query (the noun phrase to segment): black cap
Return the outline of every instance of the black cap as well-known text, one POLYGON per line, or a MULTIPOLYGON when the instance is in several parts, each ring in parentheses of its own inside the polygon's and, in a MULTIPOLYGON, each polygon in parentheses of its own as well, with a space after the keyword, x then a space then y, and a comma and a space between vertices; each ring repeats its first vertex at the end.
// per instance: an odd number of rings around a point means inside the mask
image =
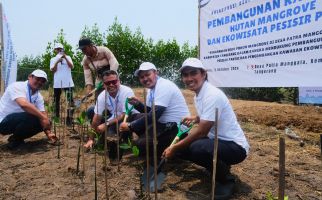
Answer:
POLYGON ((83 38, 79 40, 79 43, 78 47, 79 45, 78 49, 82 49, 87 46, 90 45, 92 45, 93 44, 91 40, 87 38, 83 38))

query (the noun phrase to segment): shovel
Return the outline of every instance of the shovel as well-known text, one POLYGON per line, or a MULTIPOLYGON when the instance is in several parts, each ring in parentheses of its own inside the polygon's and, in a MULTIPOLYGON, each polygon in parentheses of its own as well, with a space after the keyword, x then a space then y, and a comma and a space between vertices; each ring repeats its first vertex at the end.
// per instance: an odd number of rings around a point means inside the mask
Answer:
POLYGON ((92 94, 96 92, 96 91, 101 89, 103 87, 103 83, 101 82, 99 82, 95 88, 96 89, 94 89, 89 93, 85 95, 82 99, 74 101, 76 102, 74 103, 76 108, 79 108, 81 104, 85 102, 86 101, 88 97, 92 96, 92 94))
MULTIPOLYGON (((163 166, 166 162, 166 160, 164 157, 160 162, 157 168, 157 174, 155 177, 154 170, 150 170, 149 175, 150 176, 147 176, 147 172, 145 169, 142 176, 143 188, 146 192, 148 189, 149 186, 151 192, 153 192, 155 191, 154 180, 156 177, 157 181, 157 190, 161 190, 161 186, 166 176, 165 174, 161 172, 161 170, 163 166), (147 177, 149 177, 149 180, 147 180, 147 177)), ((193 126, 193 124, 189 125, 191 126, 187 128, 186 126, 182 126, 182 125, 181 121, 178 125, 178 132, 176 136, 170 145, 171 146, 175 144, 181 139, 183 135, 189 132, 193 126)), ((150 169, 154 169, 151 165, 150 168, 150 169)))

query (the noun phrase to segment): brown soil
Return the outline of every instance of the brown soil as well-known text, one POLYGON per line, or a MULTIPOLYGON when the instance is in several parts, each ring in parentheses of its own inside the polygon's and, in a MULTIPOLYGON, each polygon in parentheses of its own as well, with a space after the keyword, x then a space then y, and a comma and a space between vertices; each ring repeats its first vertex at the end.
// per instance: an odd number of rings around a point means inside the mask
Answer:
MULTIPOLYGON (((232 199, 266 199, 267 192, 271 192, 276 197, 278 193, 278 186, 279 136, 284 136, 284 129, 289 126, 304 142, 304 146, 300 147, 300 141, 286 137, 286 171, 285 175, 286 185, 285 194, 291 199, 322 199, 322 178, 321 151, 319 145, 320 134, 322 133, 322 108, 310 106, 296 106, 283 104, 250 101, 230 100, 251 146, 250 154, 245 161, 232 167, 232 171, 237 179, 234 195, 232 199)), ((27 140, 25 145, 15 151, 6 150, 6 141, 9 136, 0 136, 0 199, 94 199, 94 153, 85 153, 85 176, 82 176, 83 169, 83 158, 80 159, 80 173, 76 173, 76 161, 79 144, 79 135, 59 127, 56 134, 60 133, 64 144, 61 148, 60 159, 57 158, 58 147, 49 144, 42 133, 27 140)), ((170 160, 163 169, 167 175, 161 190, 158 194, 159 199, 210 199, 211 177, 200 167, 182 160, 170 160)), ((110 199, 131 199, 134 195, 139 199, 147 199, 147 194, 140 189, 140 177, 142 172, 143 162, 127 152, 119 166, 111 166, 108 160, 107 175, 109 195, 110 199)), ((97 173, 98 199, 105 199, 105 180, 102 155, 97 155, 97 173)), ((193 93, 184 90, 190 109, 194 113, 192 102, 193 93)), ((150 197, 154 199, 154 193, 150 197)))

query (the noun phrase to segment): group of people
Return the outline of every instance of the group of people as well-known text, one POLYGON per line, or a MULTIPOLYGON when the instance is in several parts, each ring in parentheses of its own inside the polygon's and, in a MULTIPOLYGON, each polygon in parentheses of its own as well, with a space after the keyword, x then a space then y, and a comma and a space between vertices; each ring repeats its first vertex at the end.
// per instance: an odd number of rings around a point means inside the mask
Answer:
MULTIPOLYGON (((207 71, 200 60, 196 58, 187 58, 179 70, 183 82, 187 88, 195 93, 194 99, 197 115, 191 116, 185 99, 179 88, 172 82, 160 76, 155 65, 150 62, 143 62, 134 73, 143 87, 147 89, 145 102, 136 97, 132 89, 122 84, 117 72, 119 64, 112 52, 108 48, 94 45, 91 40, 86 38, 79 41, 79 49, 85 54, 82 62, 87 93, 93 90, 95 82, 102 81, 104 86, 102 91, 96 91, 97 102, 88 112, 92 128, 99 134, 104 134, 107 127, 108 133, 115 134, 118 130, 125 141, 134 133, 139 137, 133 143, 139 148, 140 155, 146 155, 146 128, 149 135, 150 155, 153 155, 153 120, 155 116, 157 139, 157 159, 179 157, 193 162, 212 172, 215 127, 218 131, 218 145, 216 181, 223 185, 230 180, 230 166, 241 162, 246 158, 249 151, 249 145, 228 99, 222 91, 210 84, 207 80, 207 71), (179 142, 170 146, 178 131, 178 122, 180 122, 187 126, 195 125, 179 142), (122 121, 126 115, 126 100, 134 107, 127 121, 122 121), (144 125, 146 117, 148 126, 144 125), (218 117, 215 111, 217 107, 218 117)), ((14 148, 23 143, 25 139, 43 131, 51 141, 55 142, 57 138, 50 131, 50 123, 44 108, 44 101, 39 90, 47 80, 47 74, 41 70, 35 70, 28 77, 28 81, 10 84, 0 100, 0 134, 11 134, 8 140, 9 147, 14 148)), ((73 63, 69 56, 64 53, 64 47, 58 43, 55 47, 56 56, 51 59, 50 69, 54 74, 54 93, 56 116, 59 116, 59 101, 62 88, 70 93, 70 102, 72 102, 72 89, 74 85, 71 74, 73 63)), ((109 158, 113 160, 117 159, 117 147, 115 142, 109 142, 109 158)), ((96 141, 91 136, 83 148, 92 148, 96 141)))

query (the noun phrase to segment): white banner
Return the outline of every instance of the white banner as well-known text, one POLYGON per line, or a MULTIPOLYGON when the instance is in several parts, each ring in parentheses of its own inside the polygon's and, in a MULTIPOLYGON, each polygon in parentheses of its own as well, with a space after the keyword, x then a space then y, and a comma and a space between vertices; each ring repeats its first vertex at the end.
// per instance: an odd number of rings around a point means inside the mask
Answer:
POLYGON ((311 87, 322 86, 322 0, 232 0, 228 1, 220 0, 200 0, 200 58, 204 64, 209 70, 209 81, 215 85, 221 87, 311 87))
POLYGON ((17 57, 15 52, 14 51, 13 45, 11 37, 11 34, 7 18, 3 10, 3 17, 2 15, 3 23, 3 33, 4 53, 4 61, 3 65, 2 72, 5 88, 11 83, 16 81, 17 73, 17 57))
POLYGON ((300 87, 299 90, 299 103, 312 104, 322 104, 322 87, 300 87))

